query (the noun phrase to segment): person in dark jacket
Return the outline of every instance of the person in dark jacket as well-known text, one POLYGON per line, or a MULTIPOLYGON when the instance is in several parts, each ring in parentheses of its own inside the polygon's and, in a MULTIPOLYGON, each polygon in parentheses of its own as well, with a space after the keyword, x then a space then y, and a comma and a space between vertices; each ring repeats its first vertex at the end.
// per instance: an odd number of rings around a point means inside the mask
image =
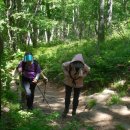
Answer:
POLYGON ((69 112, 69 108, 71 95, 72 90, 74 90, 73 101, 72 116, 75 115, 76 115, 76 111, 78 106, 79 101, 79 97, 81 89, 83 86, 83 80, 88 73, 89 73, 90 69, 91 68, 86 65, 88 64, 85 64, 82 54, 78 54, 76 55, 75 55, 73 59, 70 61, 63 63, 62 65, 65 78, 64 77, 65 91, 65 106, 64 110, 62 114, 62 117, 66 117, 68 112, 69 112))
POLYGON ((39 66, 38 62, 33 59, 33 57, 32 53, 28 52, 26 54, 25 52, 24 59, 25 60, 23 60, 18 64, 17 69, 18 72, 21 73, 21 83, 23 88, 24 88, 26 96, 27 102, 27 106, 29 110, 32 110, 33 108, 34 93, 36 85, 38 81, 41 71, 40 64, 39 66))

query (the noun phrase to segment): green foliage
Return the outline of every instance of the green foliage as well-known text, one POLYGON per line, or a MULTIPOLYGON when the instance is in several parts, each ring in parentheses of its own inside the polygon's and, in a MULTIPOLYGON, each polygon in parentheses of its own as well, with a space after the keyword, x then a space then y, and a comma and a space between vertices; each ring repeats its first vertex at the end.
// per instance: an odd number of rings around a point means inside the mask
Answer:
POLYGON ((5 113, 4 117, 1 123, 0 122, 1 128, 7 129, 22 130, 33 130, 31 129, 41 130, 45 129, 46 130, 56 130, 58 126, 54 125, 51 125, 51 121, 52 122, 58 118, 59 114, 57 113, 53 113, 49 115, 45 115, 42 111, 37 109, 31 112, 23 111, 21 110, 19 111, 15 109, 11 109, 11 111, 7 113, 5 113))
POLYGON ((121 103, 121 99, 119 95, 115 94, 116 95, 112 95, 110 99, 108 99, 107 104, 110 105, 120 104, 121 103))
POLYGON ((78 129, 82 126, 81 125, 78 121, 74 120, 70 121, 72 122, 67 122, 67 124, 65 128, 62 130, 80 130, 78 129))
MULTIPOLYGON (((126 93, 130 78, 128 68, 130 65, 130 34, 129 27, 130 29, 129 18, 129 0, 125 10, 122 1, 116 0, 113 6, 113 17, 111 26, 109 28, 105 28, 106 37, 106 41, 103 43, 99 43, 95 42, 97 34, 95 32, 95 24, 98 19, 98 14, 97 12, 99 4, 97 0, 89 1, 91 0, 68 0, 64 1, 56 0, 42 1, 40 4, 35 0, 30 1, 15 1, 15 4, 9 5, 8 1, 0 1, 0 13, 1 17, 0 24, 0 29, 4 42, 4 55, 2 58, 1 70, 2 72, 2 102, 5 106, 7 105, 12 110, 8 113, 3 113, 5 114, 4 123, 2 120, 0 124, 5 124, 0 128, 4 129, 8 129, 8 124, 10 127, 10 129, 32 129, 32 128, 41 130, 42 129, 50 130, 55 129, 51 126, 49 126, 48 122, 51 122, 57 114, 55 114, 45 118, 40 112, 35 112, 32 114, 22 112, 18 112, 18 105, 11 105, 12 103, 16 103, 17 96, 10 90, 11 72, 17 65, 22 59, 25 51, 29 51, 33 52, 34 56, 39 62, 43 70, 49 79, 58 82, 62 82, 64 77, 62 67, 62 63, 71 60, 75 54, 82 53, 84 57, 85 62, 91 67, 91 72, 87 77, 84 82, 86 87, 93 92, 101 91, 105 87, 113 87, 108 84, 114 84, 114 89, 119 93, 119 96, 115 95, 111 97, 110 104, 112 105, 120 102, 120 96, 124 96, 126 93), (25 45, 26 39, 29 31, 32 39, 36 36, 33 35, 35 26, 38 30, 38 45, 35 49, 34 47, 29 45, 30 46, 25 45), (45 43, 45 33, 49 28, 53 33, 53 41, 49 43, 45 43), (87 39, 91 38, 93 41, 85 40, 76 41, 79 37, 80 29, 82 30, 83 35, 81 39, 83 38, 87 39), (14 46, 17 48, 19 48, 16 53, 12 52, 14 46), (67 32, 63 40, 62 37, 64 31, 67 32), (123 85, 118 82, 124 80, 125 82, 123 85), (7 18, 7 12, 11 15, 7 18), (41 118, 37 119, 36 120, 36 115, 41 118), (72 29, 76 27, 76 32, 72 29), (49 5, 49 9, 47 9, 47 4, 49 5), (15 45, 11 45, 14 41, 15 45), (39 7, 36 9, 36 5, 39 7), (9 36, 9 30, 11 33, 9 36), (43 123, 45 120, 45 124, 43 123), (79 27, 82 26, 83 28, 79 27)), ((68 124, 68 128, 73 129, 77 129, 81 125, 74 121, 72 123, 68 124)), ((90 101, 89 105, 92 107, 97 103, 94 101, 90 101)), ((107 16, 107 2, 105 2, 105 16, 107 16)))
POLYGON ((125 80, 118 80, 120 81, 115 81, 111 86, 112 89, 116 90, 121 97, 126 95, 128 87, 127 85, 128 83, 127 84, 125 80))
POLYGON ((91 99, 87 101, 87 108, 89 109, 93 108, 96 104, 96 100, 95 99, 91 99))
POLYGON ((123 125, 119 124, 115 126, 116 130, 126 130, 126 129, 123 125))
POLYGON ((4 98, 10 102, 18 102, 18 95, 15 94, 17 93, 9 89, 7 89, 6 88, 5 93, 3 93, 4 98))
POLYGON ((86 130, 93 130, 95 129, 91 126, 88 126, 86 130))
MULTIPOLYGON (((91 67, 91 71, 89 75, 85 79, 85 85, 86 85, 90 88, 94 88, 94 90, 99 91, 105 86, 108 86, 109 84, 119 80, 124 80, 127 75, 129 75, 128 70, 129 65, 130 65, 129 61, 130 57, 129 49, 130 49, 129 43, 125 43, 128 41, 123 39, 112 39, 107 41, 103 44, 98 47, 98 46, 95 42, 91 41, 85 41, 69 42, 69 41, 64 43, 60 41, 56 41, 51 43, 47 45, 40 45, 39 47, 35 48, 29 47, 31 48, 26 48, 26 50, 33 52, 34 56, 39 62, 41 66, 41 67, 47 76, 51 79, 58 81, 62 81, 63 79, 62 63, 71 60, 75 54, 80 53, 82 53, 84 57, 85 62, 91 67)), ((17 64, 19 59, 23 57, 23 53, 18 52, 13 56, 15 60, 12 61, 17 64), (20 57, 18 56, 18 53, 20 53, 20 57), (18 59, 17 56, 19 57, 18 59)), ((116 87, 121 89, 122 90, 117 89, 120 91, 127 90, 127 88, 122 86, 123 87, 116 87)), ((11 65, 14 66, 14 64, 11 65)))

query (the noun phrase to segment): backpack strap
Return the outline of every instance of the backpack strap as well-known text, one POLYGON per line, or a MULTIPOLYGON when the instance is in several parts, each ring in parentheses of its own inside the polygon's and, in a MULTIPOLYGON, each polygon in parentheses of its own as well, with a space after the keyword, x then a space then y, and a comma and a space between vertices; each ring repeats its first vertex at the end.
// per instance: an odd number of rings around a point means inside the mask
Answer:
POLYGON ((34 62, 34 71, 36 72, 37 71, 38 63, 35 59, 33 62, 34 62))
POLYGON ((22 61, 22 71, 25 71, 26 62, 22 61))
MULTIPOLYGON (((34 72, 36 72, 37 71, 38 63, 35 59, 33 62, 34 62, 34 72)), ((22 61, 22 70, 25 71, 26 62, 22 61)))
MULTIPOLYGON (((69 73, 71 80, 72 78, 72 82, 76 87, 76 82, 74 81, 80 78, 81 77, 75 78, 73 78, 72 74, 71 76, 71 72, 72 68, 70 64, 69 67, 69 73)), ((76 73, 75 72, 75 74, 76 74, 76 73)))

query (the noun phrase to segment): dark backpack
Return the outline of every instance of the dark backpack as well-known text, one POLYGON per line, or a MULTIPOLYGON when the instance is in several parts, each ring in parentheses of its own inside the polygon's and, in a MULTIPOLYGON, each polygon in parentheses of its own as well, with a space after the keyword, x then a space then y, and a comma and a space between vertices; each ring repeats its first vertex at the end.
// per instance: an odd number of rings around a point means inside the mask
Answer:
MULTIPOLYGON (((32 61, 34 62, 34 72, 36 72, 38 66, 38 62, 36 60, 32 61)), ((26 70, 25 65, 26 67, 26 62, 22 61, 22 70, 25 71, 26 70)))

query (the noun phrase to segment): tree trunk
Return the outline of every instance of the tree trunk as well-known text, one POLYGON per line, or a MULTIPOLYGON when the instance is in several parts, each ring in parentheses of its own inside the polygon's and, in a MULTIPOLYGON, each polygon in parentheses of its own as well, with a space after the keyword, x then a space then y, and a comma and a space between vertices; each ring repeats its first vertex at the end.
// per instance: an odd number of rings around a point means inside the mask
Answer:
POLYGON ((72 27, 72 31, 76 38, 79 38, 79 26, 81 25, 78 25, 79 15, 79 7, 74 5, 73 10, 73 14, 72 27))
MULTIPOLYGON (((32 38, 33 46, 36 47, 37 46, 38 38, 38 27, 36 23, 34 21, 33 26, 32 38)), ((36 7, 33 9, 35 10, 34 17, 35 19, 35 15, 36 16, 42 2, 42 0, 38 0, 37 3, 36 7)))
POLYGON ((1 109, 2 105, 1 107, 2 103, 1 101, 2 95, 2 82, 1 78, 2 80, 1 73, 1 61, 2 63, 1 59, 2 61, 3 49, 3 44, 2 33, 0 33, 0 53, 1 51, 0 56, 0 120, 1 118, 1 109))
POLYGON ((22 0, 16 0, 16 8, 17 12, 20 12, 21 11, 22 3, 21 5, 22 0))
POLYGON ((16 5, 15 0, 6 0, 6 2, 5 2, 8 9, 7 12, 6 16, 7 15, 8 22, 7 20, 8 24, 8 27, 9 25, 8 30, 8 34, 10 46, 13 50, 14 51, 16 51, 16 44, 14 40, 14 31, 10 28, 13 27, 14 23, 14 20, 12 16, 11 16, 13 12, 16 7, 16 5))
POLYGON ((126 14, 127 12, 127 4, 128 0, 122 0, 123 5, 122 3, 123 7, 123 10, 126 14))
POLYGON ((75 28, 76 23, 75 14, 75 6, 72 11, 73 12, 72 25, 72 31, 75 36, 76 32, 76 28, 75 30, 76 26, 75 28))
MULTIPOLYGON (((47 1, 46 6, 46 14, 49 20, 51 18, 50 9, 50 5, 47 1)), ((47 42, 50 42, 51 32, 49 28, 46 29, 47 42)))
POLYGON ((62 0, 62 6, 61 4, 62 10, 62 40, 64 40, 67 36, 67 32, 66 25, 67 25, 65 20, 66 18, 66 1, 64 0, 62 0))
POLYGON ((99 5, 100 3, 99 8, 99 20, 98 33, 98 43, 101 42, 103 42, 105 39, 104 26, 104 0, 98 0, 100 1, 99 5))
MULTIPOLYGON (((28 33, 25 35, 27 35, 26 38, 26 44, 28 45, 33 44, 34 48, 37 44, 37 41, 38 37, 37 39, 38 35, 38 28, 35 22, 33 23, 32 24, 30 19, 27 26, 27 28, 32 28, 29 30, 34 30, 30 32, 28 29, 28 33)), ((35 19, 36 14, 37 16, 37 11, 38 11, 42 2, 42 0, 37 0, 36 6, 34 6, 34 13, 33 18, 35 19)))
POLYGON ((107 22, 107 26, 108 28, 111 24, 112 16, 112 12, 113 0, 108 0, 108 15, 107 22))
POLYGON ((33 24, 33 29, 32 38, 33 46, 36 47, 37 46, 38 34, 38 29, 36 24, 34 22, 33 24))
POLYGON ((84 22, 82 21, 80 21, 79 26, 79 39, 81 40, 83 36, 83 30, 85 26, 84 27, 84 22))

